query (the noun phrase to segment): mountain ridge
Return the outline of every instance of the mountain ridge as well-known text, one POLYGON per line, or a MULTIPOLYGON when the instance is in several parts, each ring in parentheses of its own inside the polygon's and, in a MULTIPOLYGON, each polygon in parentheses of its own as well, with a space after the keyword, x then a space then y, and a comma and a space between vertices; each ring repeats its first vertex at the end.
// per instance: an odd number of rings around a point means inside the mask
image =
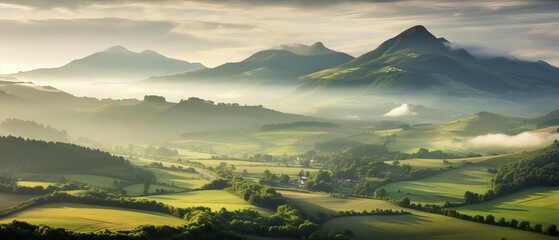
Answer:
POLYGON ((43 68, 7 75, 23 80, 65 80, 76 81, 82 79, 93 79, 100 80, 107 79, 130 80, 140 80, 152 76, 170 74, 201 69, 205 68, 202 64, 189 62, 167 57, 152 50, 144 50, 141 52, 133 52, 119 45, 116 45, 111 47, 70 62, 62 66, 53 68, 43 68))

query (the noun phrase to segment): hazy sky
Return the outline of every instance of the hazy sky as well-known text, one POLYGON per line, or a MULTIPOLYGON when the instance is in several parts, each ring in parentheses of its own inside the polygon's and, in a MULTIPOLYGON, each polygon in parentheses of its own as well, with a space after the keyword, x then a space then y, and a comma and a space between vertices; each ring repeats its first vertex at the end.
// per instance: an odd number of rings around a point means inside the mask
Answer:
POLYGON ((254 52, 287 43, 299 43, 310 44, 320 41, 330 48, 357 56, 375 48, 385 40, 414 25, 424 25, 434 34, 466 47, 469 51, 479 55, 503 54, 533 60, 542 59, 559 66, 559 1, 510 0, 494 1, 460 1, 440 0, 436 1, 338 0, 188 0, 181 1, 117 0, 0 0, 0 74, 43 67, 55 67, 115 45, 122 45, 134 51, 152 49, 167 56, 214 66, 230 61, 240 61, 254 52))

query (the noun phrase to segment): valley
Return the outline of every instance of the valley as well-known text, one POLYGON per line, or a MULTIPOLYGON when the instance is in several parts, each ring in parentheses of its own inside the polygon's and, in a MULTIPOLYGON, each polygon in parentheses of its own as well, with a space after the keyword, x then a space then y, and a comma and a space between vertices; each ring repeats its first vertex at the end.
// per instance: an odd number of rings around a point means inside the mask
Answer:
POLYGON ((71 240, 274 239, 338 240, 393 239, 469 239, 492 240, 557 239, 559 234, 559 69, 557 65, 554 3, 521 1, 480 3, 453 2, 299 1, 160 1, 74 1, 19 2, 0 0, 0 31, 8 33, 1 38, 0 69, 0 239, 71 240), (517 21, 528 14, 529 20, 517 21))

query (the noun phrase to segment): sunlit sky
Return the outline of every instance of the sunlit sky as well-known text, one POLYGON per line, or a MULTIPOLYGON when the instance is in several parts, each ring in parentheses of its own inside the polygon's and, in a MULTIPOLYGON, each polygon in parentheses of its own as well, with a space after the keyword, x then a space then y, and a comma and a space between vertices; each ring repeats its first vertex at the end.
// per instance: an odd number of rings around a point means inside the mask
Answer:
POLYGON ((240 61, 255 52, 288 43, 310 44, 320 41, 330 48, 350 54, 356 57, 375 48, 385 40, 414 25, 424 25, 436 36, 445 38, 464 47, 476 55, 505 55, 530 60, 543 60, 559 66, 559 1, 552 0, 456 1, 445 0, 431 1, 345 0, 186 0, 182 1, 118 0, 0 0, 0 73, 8 73, 44 67, 56 67, 115 45, 121 45, 133 51, 151 49, 170 57, 201 63, 210 67, 233 61, 240 61))

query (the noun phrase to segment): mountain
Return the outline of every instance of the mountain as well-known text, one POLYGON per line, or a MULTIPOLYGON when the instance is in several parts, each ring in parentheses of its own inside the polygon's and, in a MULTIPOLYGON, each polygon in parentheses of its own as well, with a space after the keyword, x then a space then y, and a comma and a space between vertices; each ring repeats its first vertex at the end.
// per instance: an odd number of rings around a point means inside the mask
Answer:
POLYGON ((256 53, 241 62, 227 63, 214 68, 206 69, 170 76, 166 76, 159 78, 150 79, 156 81, 163 80, 172 80, 176 81, 187 80, 218 79, 245 79, 268 80, 291 80, 303 75, 318 71, 345 63, 353 59, 350 55, 334 51, 325 47, 322 43, 318 42, 310 46, 301 44, 282 45, 277 49, 264 50, 256 53))
POLYGON ((543 128, 546 127, 559 125, 559 109, 556 110, 549 113, 534 119, 535 122, 539 128, 543 128))
POLYGON ((154 51, 149 50, 145 50, 139 53, 130 51, 124 47, 118 46, 114 46, 103 51, 95 53, 84 58, 75 60, 63 66, 56 68, 50 68, 38 69, 26 72, 22 72, 11 75, 11 76, 21 80, 70 80, 74 81, 83 80, 102 80, 106 79, 119 80, 133 80, 144 79, 153 76, 174 74, 178 73, 191 71, 205 68, 202 64, 189 62, 166 57, 154 51))
POLYGON ((316 72, 303 77, 307 82, 306 87, 334 86, 367 88, 374 91, 396 92, 417 91, 458 95, 482 94, 525 93, 548 93, 555 94, 559 93, 559 69, 541 61, 537 62, 520 61, 504 58, 481 60, 474 57, 467 50, 460 48, 455 48, 453 44, 444 38, 437 38, 422 26, 415 26, 380 44, 378 48, 342 65, 316 72))

